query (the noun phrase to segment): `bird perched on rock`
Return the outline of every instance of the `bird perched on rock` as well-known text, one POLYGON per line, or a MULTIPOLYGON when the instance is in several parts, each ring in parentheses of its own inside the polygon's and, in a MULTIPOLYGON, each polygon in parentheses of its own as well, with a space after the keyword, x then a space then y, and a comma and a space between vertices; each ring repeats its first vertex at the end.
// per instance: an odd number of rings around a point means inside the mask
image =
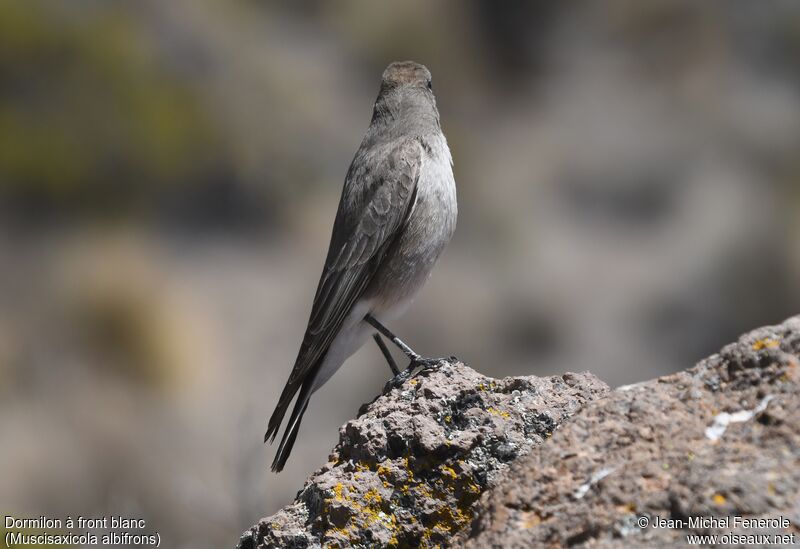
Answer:
POLYGON ((429 365, 438 359, 424 359, 390 332, 383 324, 400 316, 429 276, 433 266, 454 232, 457 215, 456 191, 451 154, 441 127, 429 70, 422 65, 411 61, 391 63, 385 70, 369 127, 346 175, 326 260, 313 303, 308 325, 294 366, 269 422, 264 441, 274 440, 293 397, 299 392, 272 466, 274 472, 282 470, 290 453, 310 398, 372 334, 396 376, 400 373, 380 335, 395 343, 411 360, 410 366, 429 365))

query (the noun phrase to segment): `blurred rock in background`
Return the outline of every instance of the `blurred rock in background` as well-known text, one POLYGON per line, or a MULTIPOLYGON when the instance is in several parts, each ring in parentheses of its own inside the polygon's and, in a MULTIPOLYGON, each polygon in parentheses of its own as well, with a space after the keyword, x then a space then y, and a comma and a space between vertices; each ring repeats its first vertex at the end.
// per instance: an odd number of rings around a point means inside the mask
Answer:
POLYGON ((800 63, 800 6, 792 2, 640 2, 578 3, 403 2, 388 6, 365 2, 229 3, 207 0, 66 3, 34 0, 0 5, 0 436, 3 440, 0 506, 17 515, 116 514, 142 517, 174 547, 220 547, 260 517, 283 506, 336 440, 338 427, 378 392, 389 372, 371 345, 359 352, 313 400, 288 469, 279 476, 266 474, 274 448, 261 446, 263 431, 302 337, 347 166, 367 126, 382 69, 391 60, 414 59, 429 65, 455 163, 461 213, 455 238, 417 302, 394 328, 426 354, 455 354, 494 377, 588 370, 615 386, 682 369, 753 326, 774 322, 800 311, 800 63))

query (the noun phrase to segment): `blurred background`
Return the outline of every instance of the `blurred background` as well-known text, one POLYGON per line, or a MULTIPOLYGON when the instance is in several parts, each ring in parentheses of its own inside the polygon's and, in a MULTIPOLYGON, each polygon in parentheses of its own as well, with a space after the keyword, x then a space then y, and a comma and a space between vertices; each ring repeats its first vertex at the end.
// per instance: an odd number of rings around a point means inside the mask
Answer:
POLYGON ((456 355, 490 377, 590 370, 614 386, 686 368, 750 328, 800 313, 800 3, 787 1, 444 2, 303 1, 283 4, 202 0, 78 1, 0 2, 0 441, 0 509, 19 516, 120 515, 145 519, 170 548, 231 547, 243 529, 290 501, 308 473, 324 462, 341 425, 379 392, 390 373, 374 344, 364 347, 312 401, 291 460, 281 475, 267 473, 275 448, 261 445, 266 423, 295 358, 323 262, 345 172, 369 122, 382 70, 392 60, 414 59, 429 66, 455 164, 460 214, 457 234, 412 309, 393 328, 425 355, 456 355))

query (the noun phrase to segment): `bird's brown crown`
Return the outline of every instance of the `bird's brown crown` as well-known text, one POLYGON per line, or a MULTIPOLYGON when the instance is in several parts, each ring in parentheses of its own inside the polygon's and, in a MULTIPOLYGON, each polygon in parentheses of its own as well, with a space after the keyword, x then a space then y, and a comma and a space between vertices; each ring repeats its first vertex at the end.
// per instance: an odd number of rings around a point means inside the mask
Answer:
POLYGON ((392 85, 412 85, 416 84, 425 85, 431 80, 431 73, 425 66, 412 61, 392 62, 385 70, 382 77, 384 83, 392 85))

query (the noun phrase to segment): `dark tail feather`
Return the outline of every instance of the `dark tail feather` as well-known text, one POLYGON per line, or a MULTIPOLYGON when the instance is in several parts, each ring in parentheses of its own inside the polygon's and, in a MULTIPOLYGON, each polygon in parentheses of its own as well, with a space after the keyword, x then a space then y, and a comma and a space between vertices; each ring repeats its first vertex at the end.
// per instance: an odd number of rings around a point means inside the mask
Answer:
POLYGON ((313 379, 305 381, 298 397, 293 410, 270 470, 277 473, 282 470, 290 454, 297 436, 302 418, 310 399, 313 379))
POLYGON ((298 384, 287 383, 282 392, 277 405, 270 418, 268 425, 268 429, 265 434, 264 438, 264 442, 273 442, 278 432, 283 419, 288 408, 298 388, 298 384))

